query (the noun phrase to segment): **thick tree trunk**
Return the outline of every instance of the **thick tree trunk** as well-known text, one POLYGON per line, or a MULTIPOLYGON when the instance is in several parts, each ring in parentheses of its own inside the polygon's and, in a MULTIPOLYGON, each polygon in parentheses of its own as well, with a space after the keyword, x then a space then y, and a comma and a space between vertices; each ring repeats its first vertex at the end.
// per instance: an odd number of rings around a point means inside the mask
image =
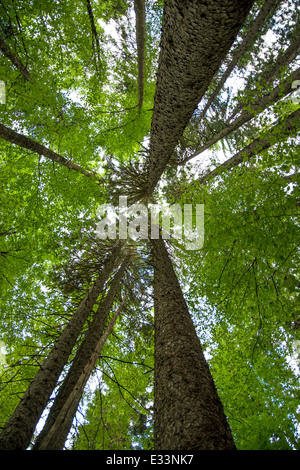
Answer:
POLYGON ((145 199, 151 195, 170 159, 176 146, 196 107, 228 52, 253 3, 253 0, 209 0, 203 3, 196 0, 166 0, 164 6, 161 46, 158 70, 151 132, 148 177, 148 187, 144 194, 145 199))
POLYGON ((235 445, 207 363, 205 359, 180 287, 165 245, 163 239, 152 240, 154 271, 155 331, 155 372, 154 395, 154 445, 156 450, 235 450, 235 445))
POLYGON ((2 37, 0 37, 0 49, 3 53, 12 63, 17 69, 21 71, 22 74, 27 81, 31 81, 31 78, 29 73, 27 69, 23 64, 19 58, 13 53, 10 47, 6 43, 2 37))
POLYGON ((116 246, 106 261, 101 274, 80 304, 54 346, 52 350, 44 361, 3 430, 0 436, 0 450, 25 450, 29 445, 36 426, 47 403, 61 373, 76 342, 78 336, 84 324, 100 294, 118 256, 120 251, 120 246, 116 246))
POLYGON ((300 68, 293 72, 290 76, 271 91, 251 105, 251 111, 247 109, 244 109, 239 117, 225 127, 212 138, 208 140, 195 152, 191 155, 183 159, 179 164, 181 166, 204 152, 212 146, 232 133, 251 120, 255 114, 260 113, 269 106, 275 103, 280 99, 292 92, 292 83, 296 80, 300 80, 300 68))
POLYGON ((35 141, 7 127, 0 123, 0 138, 7 141, 20 147, 25 148, 31 151, 47 158, 68 168, 79 172, 87 176, 92 177, 97 177, 97 175, 86 170, 67 159, 35 141))
POLYGON ((85 384, 89 377, 88 371, 91 372, 98 357, 95 353, 105 329, 108 317, 110 312, 128 260, 125 260, 111 282, 111 286, 106 296, 99 306, 76 354, 70 369, 57 395, 51 408, 44 427, 37 439, 33 449, 36 450, 61 450, 63 447, 70 429, 80 401, 85 384))

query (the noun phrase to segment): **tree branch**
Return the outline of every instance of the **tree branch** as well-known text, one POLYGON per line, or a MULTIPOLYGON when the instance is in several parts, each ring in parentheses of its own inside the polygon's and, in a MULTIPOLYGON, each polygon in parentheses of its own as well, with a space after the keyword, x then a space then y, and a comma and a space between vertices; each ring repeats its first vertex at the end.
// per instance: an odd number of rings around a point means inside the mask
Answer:
MULTIPOLYGON (((99 63, 101 63, 100 52, 100 45, 99 38, 96 27, 94 19, 94 17, 90 0, 86 0, 87 4, 87 8, 90 21, 91 25, 93 39, 92 43, 93 47, 94 50, 94 40, 96 43, 96 52, 99 63)), ((97 71, 98 73, 97 63, 96 66, 97 71)))
POLYGON ((196 152, 180 161, 179 163, 180 167, 192 159, 198 156, 213 145, 229 135, 251 120, 255 115, 260 113, 269 106, 275 103, 280 99, 292 92, 292 85, 293 81, 300 79, 300 68, 299 68, 291 74, 285 81, 281 83, 270 92, 259 99, 255 103, 251 104, 251 110, 244 109, 239 117, 216 134, 199 148, 196 152))
POLYGON ((54 152, 46 147, 31 139, 25 136, 20 134, 13 130, 1 124, 0 125, 0 138, 7 141, 11 143, 30 150, 55 162, 61 165, 65 166, 71 170, 74 170, 83 174, 90 177, 97 177, 97 175, 86 170, 62 156, 54 152))
POLYGON ((279 141, 291 135, 299 128, 300 108, 289 115, 285 120, 274 125, 271 130, 267 133, 265 137, 260 137, 254 140, 246 147, 224 162, 219 166, 203 177, 195 181, 202 183, 206 183, 207 181, 220 174, 220 172, 238 165, 247 159, 248 160, 254 156, 269 148, 279 141))
POLYGON ((259 31, 270 15, 279 4, 281 0, 266 0, 254 21, 247 32, 243 40, 237 49, 232 59, 227 68, 216 87, 214 91, 208 100, 205 106, 200 115, 199 120, 200 122, 206 114, 206 112, 217 96, 228 78, 233 70, 236 66, 243 55, 253 42, 259 31))
POLYGON ((12 63, 18 70, 20 70, 24 77, 27 81, 32 81, 31 77, 27 69, 23 64, 19 58, 14 54, 10 48, 6 43, 2 37, 0 35, 0 49, 3 53, 12 63))

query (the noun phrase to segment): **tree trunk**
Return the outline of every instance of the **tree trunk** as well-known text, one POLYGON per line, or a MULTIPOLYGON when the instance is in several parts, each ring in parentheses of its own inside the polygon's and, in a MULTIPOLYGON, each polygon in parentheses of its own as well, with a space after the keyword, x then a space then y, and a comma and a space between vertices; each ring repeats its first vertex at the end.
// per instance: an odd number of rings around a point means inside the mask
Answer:
POLYGON ((143 103, 144 83, 144 77, 145 55, 145 0, 134 0, 134 6, 136 18, 136 40, 137 44, 138 64, 138 107, 140 111, 143 103))
POLYGON ((119 245, 113 249, 111 254, 106 260, 101 274, 80 304, 63 331, 48 356, 44 361, 3 430, 0 436, 0 450, 23 450, 28 448, 36 426, 47 403, 61 373, 76 342, 78 336, 83 326, 103 288, 105 283, 109 276, 120 250, 119 245))
POLYGON ((95 349, 83 370, 71 392, 61 409, 52 426, 42 440, 38 448, 33 450, 62 450, 74 418, 86 384, 95 365, 103 347, 107 339, 111 333, 116 320, 121 310, 125 300, 124 299, 110 321, 108 326, 104 333, 101 337, 95 348, 95 349))
POLYGON ((43 430, 38 437, 33 449, 36 450, 61 450, 63 447, 70 429, 80 401, 85 384, 89 377, 88 371, 92 370, 98 357, 95 352, 104 332, 106 323, 110 312, 128 260, 125 260, 116 274, 113 280, 110 288, 106 296, 99 306, 80 346, 77 352, 70 369, 59 391, 51 408, 43 430))
POLYGON ((101 64, 101 60, 100 45, 99 38, 96 27, 94 17, 90 0, 87 0, 87 9, 91 25, 92 34, 93 40, 92 39, 93 50, 94 48, 95 49, 95 44, 96 42, 96 51, 94 50, 94 53, 95 51, 97 57, 95 61, 96 67, 97 72, 99 72, 97 62, 97 58, 100 66, 101 64))
POLYGON ((29 150, 47 158, 68 168, 79 172, 87 176, 92 177, 97 177, 95 174, 88 171, 79 166, 62 156, 54 152, 46 147, 31 139, 7 127, 0 123, 0 138, 18 146, 29 150))
POLYGON ((203 3, 196 0, 165 0, 160 53, 151 132, 148 177, 148 186, 143 197, 148 198, 152 193, 172 155, 175 148, 196 107, 228 52, 253 3, 253 0, 209 0, 203 3))
POLYGON ((154 445, 156 450, 235 450, 235 445, 207 363, 205 359, 180 287, 165 245, 163 239, 152 240, 152 246, 154 269, 155 338, 154 417, 154 445))

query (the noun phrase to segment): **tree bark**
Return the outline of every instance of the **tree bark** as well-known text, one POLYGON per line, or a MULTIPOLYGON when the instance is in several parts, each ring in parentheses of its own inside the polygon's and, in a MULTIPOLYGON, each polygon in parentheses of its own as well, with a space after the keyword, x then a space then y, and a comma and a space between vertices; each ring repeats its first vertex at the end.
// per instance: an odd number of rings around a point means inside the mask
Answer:
POLYGON ((104 333, 106 323, 110 312, 128 260, 126 258, 112 281, 111 286, 106 296, 99 306, 76 354, 70 369, 57 395, 51 408, 44 427, 37 439, 35 444, 33 450, 61 450, 63 447, 70 429, 80 401, 84 387, 93 368, 98 357, 96 353, 101 342, 101 338, 104 333))
POLYGON ((98 73, 97 58, 99 63, 100 64, 101 64, 101 60, 100 45, 99 38, 96 27, 94 17, 90 0, 86 0, 87 2, 87 9, 91 25, 92 35, 93 38, 92 42, 93 48, 94 50, 94 40, 96 44, 96 53, 97 57, 96 62, 95 60, 96 65, 96 69, 98 73))
POLYGON ((22 74, 27 81, 31 81, 31 78, 29 73, 27 69, 23 64, 19 58, 13 53, 10 47, 6 43, 2 37, 0 37, 0 49, 3 53, 12 63, 17 69, 21 71, 22 74))
POLYGON ((288 79, 281 83, 270 92, 255 102, 251 104, 251 111, 245 108, 237 119, 225 127, 211 139, 205 143, 195 152, 191 155, 183 159, 179 164, 181 166, 202 153, 213 145, 229 135, 236 130, 248 122, 254 117, 256 113, 260 113, 269 106, 275 103, 280 99, 292 92, 292 83, 296 80, 300 79, 300 68, 299 68, 293 72, 288 79))
POLYGON ((143 104, 144 82, 144 77, 145 55, 145 0, 134 0, 134 6, 136 18, 136 40, 137 44, 138 64, 138 109, 141 110, 143 104))
POLYGON ((207 363, 206 361, 179 284, 163 240, 152 240, 152 248, 154 268, 154 301, 155 323, 155 357, 154 398, 154 446, 156 450, 235 450, 235 445, 207 363))
POLYGON ((84 324, 100 294, 118 256, 120 252, 120 245, 117 245, 113 250, 110 256, 105 260, 102 272, 80 304, 47 357, 44 361, 3 430, 0 436, 0 450, 25 450, 29 445, 37 424, 61 373, 76 342, 78 336, 84 324))
POLYGON ((62 407, 60 412, 49 431, 45 436, 37 450, 62 450, 74 418, 86 384, 95 365, 103 347, 107 339, 111 333, 114 325, 124 303, 125 299, 124 299, 110 321, 107 328, 97 344, 88 362, 81 373, 75 386, 62 407))
POLYGON ((244 22, 249 11, 254 2, 250 0, 209 0, 204 3, 197 0, 166 0, 164 4, 164 11, 161 44, 151 132, 148 177, 148 186, 143 197, 147 198, 151 195, 172 155, 175 148, 196 107, 232 45, 240 28, 244 22))
POLYGON ((13 130, 1 124, 0 125, 0 138, 18 146, 24 148, 28 149, 33 152, 45 157, 68 168, 79 172, 87 176, 92 177, 97 177, 95 174, 88 171, 79 166, 62 156, 54 152, 46 147, 31 139, 25 136, 20 134, 13 130))

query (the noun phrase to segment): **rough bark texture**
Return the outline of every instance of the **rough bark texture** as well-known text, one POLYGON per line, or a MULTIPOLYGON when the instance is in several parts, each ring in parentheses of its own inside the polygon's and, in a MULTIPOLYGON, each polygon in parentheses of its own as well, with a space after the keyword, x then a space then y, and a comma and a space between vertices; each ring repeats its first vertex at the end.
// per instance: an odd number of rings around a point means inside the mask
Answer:
POLYGON ((281 83, 270 92, 265 95, 254 103, 251 103, 251 111, 247 109, 243 110, 240 116, 214 136, 201 146, 198 150, 188 157, 184 158, 179 164, 182 165, 199 155, 210 147, 230 134, 251 120, 256 113, 260 113, 269 106, 275 103, 280 99, 292 92, 292 83, 296 80, 300 80, 300 68, 292 73, 288 79, 281 83))
POLYGON ((265 137, 254 139, 250 144, 227 160, 215 169, 203 177, 199 180, 201 183, 205 183, 225 170, 233 167, 241 163, 246 160, 248 160, 262 152, 281 140, 284 139, 293 134, 299 129, 300 117, 300 109, 298 109, 282 121, 281 121, 274 126, 272 128, 265 137))
POLYGON ((143 102, 144 84, 144 77, 145 55, 145 0, 134 0, 134 6, 136 18, 136 36, 138 59, 138 105, 139 111, 142 107, 143 102))
MULTIPOLYGON (((83 382, 78 386, 82 373, 91 363, 91 358, 97 359, 94 354, 98 344, 104 332, 106 323, 110 312, 126 266, 127 261, 124 261, 114 278, 110 288, 106 296, 99 306, 80 346, 76 354, 71 367, 59 391, 51 408, 44 427, 42 431, 38 437, 34 446, 34 450, 62 450, 73 421, 81 396, 85 383, 83 382), (72 394, 74 398, 70 401, 69 406, 65 406, 72 394), (57 418, 60 422, 60 426, 55 425, 57 418), (51 431, 54 425, 55 432, 51 431)), ((88 379, 88 376, 83 377, 88 379)))
POLYGON ((52 350, 44 361, 11 417, 5 426, 0 436, 0 450, 25 450, 29 445, 36 426, 47 403, 68 358, 74 346, 78 336, 110 273, 120 249, 118 246, 113 252, 112 256, 108 258, 100 275, 71 318, 70 321, 55 344, 52 350))
POLYGON ((155 372, 154 395, 154 450, 235 450, 235 445, 207 363, 205 359, 175 273, 165 245, 163 239, 152 240, 154 271, 155 327, 155 372))
POLYGON ((77 410, 86 384, 95 365, 103 347, 107 339, 111 333, 116 320, 122 308, 124 301, 123 301, 111 319, 107 328, 99 340, 88 362, 81 372, 76 384, 70 393, 55 420, 52 426, 42 440, 36 450, 62 450, 77 410))
POLYGON ((162 28, 162 35, 151 131, 148 177, 148 187, 145 193, 145 199, 151 195, 173 153, 175 147, 195 109, 229 50, 253 3, 253 0, 209 0, 203 3, 196 0, 165 0, 162 28))
POLYGON ((221 90, 227 79, 236 66, 243 55, 246 51, 251 46, 257 35, 268 18, 280 4, 281 0, 265 0, 263 5, 257 16, 250 27, 248 31, 237 50, 227 68, 209 99, 200 115, 199 121, 203 118, 206 112, 217 96, 221 90))
POLYGON ((87 176, 91 177, 95 177, 96 175, 86 170, 67 159, 35 141, 25 136, 20 134, 13 130, 1 124, 0 125, 0 138, 18 146, 24 148, 28 149, 55 162, 67 167, 71 170, 77 171, 87 176))
POLYGON ((19 58, 14 54, 10 48, 6 43, 2 37, 0 37, 0 49, 3 53, 12 63, 16 68, 20 70, 22 74, 27 81, 31 81, 31 78, 29 73, 27 69, 23 64, 19 58))

